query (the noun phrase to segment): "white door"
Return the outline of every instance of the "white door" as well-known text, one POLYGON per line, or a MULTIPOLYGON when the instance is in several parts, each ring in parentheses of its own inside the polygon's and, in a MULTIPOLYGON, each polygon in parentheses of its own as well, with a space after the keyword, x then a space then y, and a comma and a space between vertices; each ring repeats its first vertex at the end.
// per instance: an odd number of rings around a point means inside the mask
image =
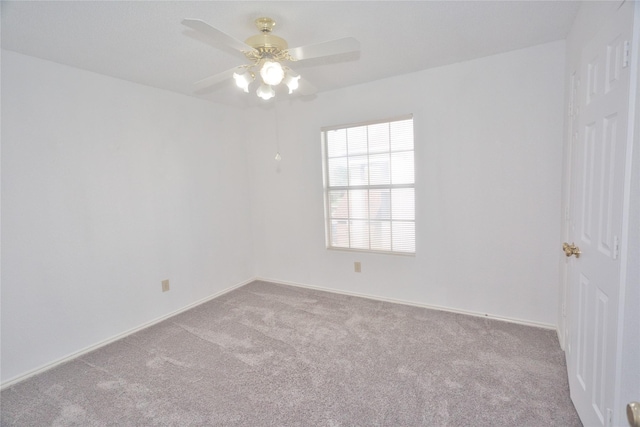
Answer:
POLYGON ((630 82, 630 66, 626 53, 632 38, 633 4, 627 1, 584 49, 581 56, 577 97, 576 124, 577 137, 573 138, 571 178, 572 182, 572 202, 569 238, 581 252, 578 258, 572 257, 568 271, 569 296, 567 308, 569 316, 569 342, 567 348, 567 364, 572 399, 585 426, 612 426, 614 406, 616 383, 618 323, 620 288, 620 242, 622 230, 624 184, 625 180, 625 154, 627 143, 630 82))

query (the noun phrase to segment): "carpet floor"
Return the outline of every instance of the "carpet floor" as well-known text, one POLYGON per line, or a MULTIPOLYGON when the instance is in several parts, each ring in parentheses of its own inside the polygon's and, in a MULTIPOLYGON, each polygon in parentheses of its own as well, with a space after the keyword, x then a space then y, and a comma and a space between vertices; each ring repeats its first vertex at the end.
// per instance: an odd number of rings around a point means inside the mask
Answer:
POLYGON ((446 312, 264 282, 253 282, 204 304, 8 388, 0 393, 2 426, 408 426, 581 426, 580 421, 570 400, 564 356, 554 331, 446 312))

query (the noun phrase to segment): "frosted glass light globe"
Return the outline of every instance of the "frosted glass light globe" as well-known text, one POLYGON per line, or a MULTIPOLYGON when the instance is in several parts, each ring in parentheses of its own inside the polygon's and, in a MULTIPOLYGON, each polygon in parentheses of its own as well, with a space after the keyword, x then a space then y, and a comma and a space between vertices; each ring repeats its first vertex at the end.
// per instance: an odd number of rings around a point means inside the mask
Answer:
POLYGON ((300 75, 297 75, 289 71, 286 76, 284 80, 285 83, 289 89, 289 94, 290 94, 299 87, 299 85, 300 75))
POLYGON ((257 90, 256 92, 257 96, 263 99, 264 100, 268 100, 275 96, 275 92, 272 87, 266 84, 262 84, 257 90))
POLYGON ((244 92, 248 93, 249 86, 253 79, 251 75, 248 71, 243 73, 234 73, 233 76, 235 80, 236 85, 240 88, 243 89, 244 92))
POLYGON ((266 61, 263 65, 260 71, 260 74, 264 82, 269 85, 279 85, 284 77, 284 71, 280 63, 271 61, 266 61))

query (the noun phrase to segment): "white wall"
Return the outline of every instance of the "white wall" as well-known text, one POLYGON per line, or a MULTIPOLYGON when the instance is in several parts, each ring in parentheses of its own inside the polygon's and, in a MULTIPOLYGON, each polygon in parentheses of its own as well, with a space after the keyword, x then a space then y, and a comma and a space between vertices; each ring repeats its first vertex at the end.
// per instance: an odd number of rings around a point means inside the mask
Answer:
POLYGON ((2 345, 2 382, 164 315, 252 277, 250 207, 245 146, 237 112, 196 99, 119 80, 9 52, 2 51, 2 279, 1 297, 2 345), (172 291, 162 294, 160 281, 170 279, 172 291))
POLYGON ((388 79, 319 95, 312 103, 299 100, 278 103, 280 162, 273 160, 276 150, 274 112, 268 109, 255 110, 249 140, 249 151, 255 237, 256 273, 259 277, 518 319, 552 325, 557 325, 558 266, 563 129, 564 41, 539 46, 388 79), (327 250, 325 246, 320 127, 391 117, 409 113, 414 113, 416 160, 417 253, 415 257, 382 255, 327 250), (353 273, 353 261, 362 261, 362 273, 353 273))
POLYGON ((312 101, 295 100, 278 103, 280 128, 276 133, 273 106, 245 111, 224 108, 199 100, 8 52, 2 51, 2 220, 1 357, 3 382, 150 321, 255 276, 267 278, 555 325, 558 281, 557 264, 560 195, 564 42, 557 42, 322 94, 312 101), (325 250, 320 135, 320 127, 390 117, 413 112, 415 121, 417 177, 417 253, 415 258, 325 250), (171 279, 171 292, 160 293, 160 280, 171 279), (362 261, 363 273, 353 273, 353 261, 362 261), (279 144, 282 162, 273 160, 279 144))

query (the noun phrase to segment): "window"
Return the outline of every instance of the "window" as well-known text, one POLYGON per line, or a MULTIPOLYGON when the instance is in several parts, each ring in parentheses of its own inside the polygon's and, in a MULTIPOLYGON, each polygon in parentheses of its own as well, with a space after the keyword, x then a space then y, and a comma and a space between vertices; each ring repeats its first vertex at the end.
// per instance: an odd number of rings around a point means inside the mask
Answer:
POLYGON ((322 129, 323 141, 327 247, 334 248, 409 254, 415 253, 415 191, 413 121, 412 116, 405 116, 398 119, 322 129))

